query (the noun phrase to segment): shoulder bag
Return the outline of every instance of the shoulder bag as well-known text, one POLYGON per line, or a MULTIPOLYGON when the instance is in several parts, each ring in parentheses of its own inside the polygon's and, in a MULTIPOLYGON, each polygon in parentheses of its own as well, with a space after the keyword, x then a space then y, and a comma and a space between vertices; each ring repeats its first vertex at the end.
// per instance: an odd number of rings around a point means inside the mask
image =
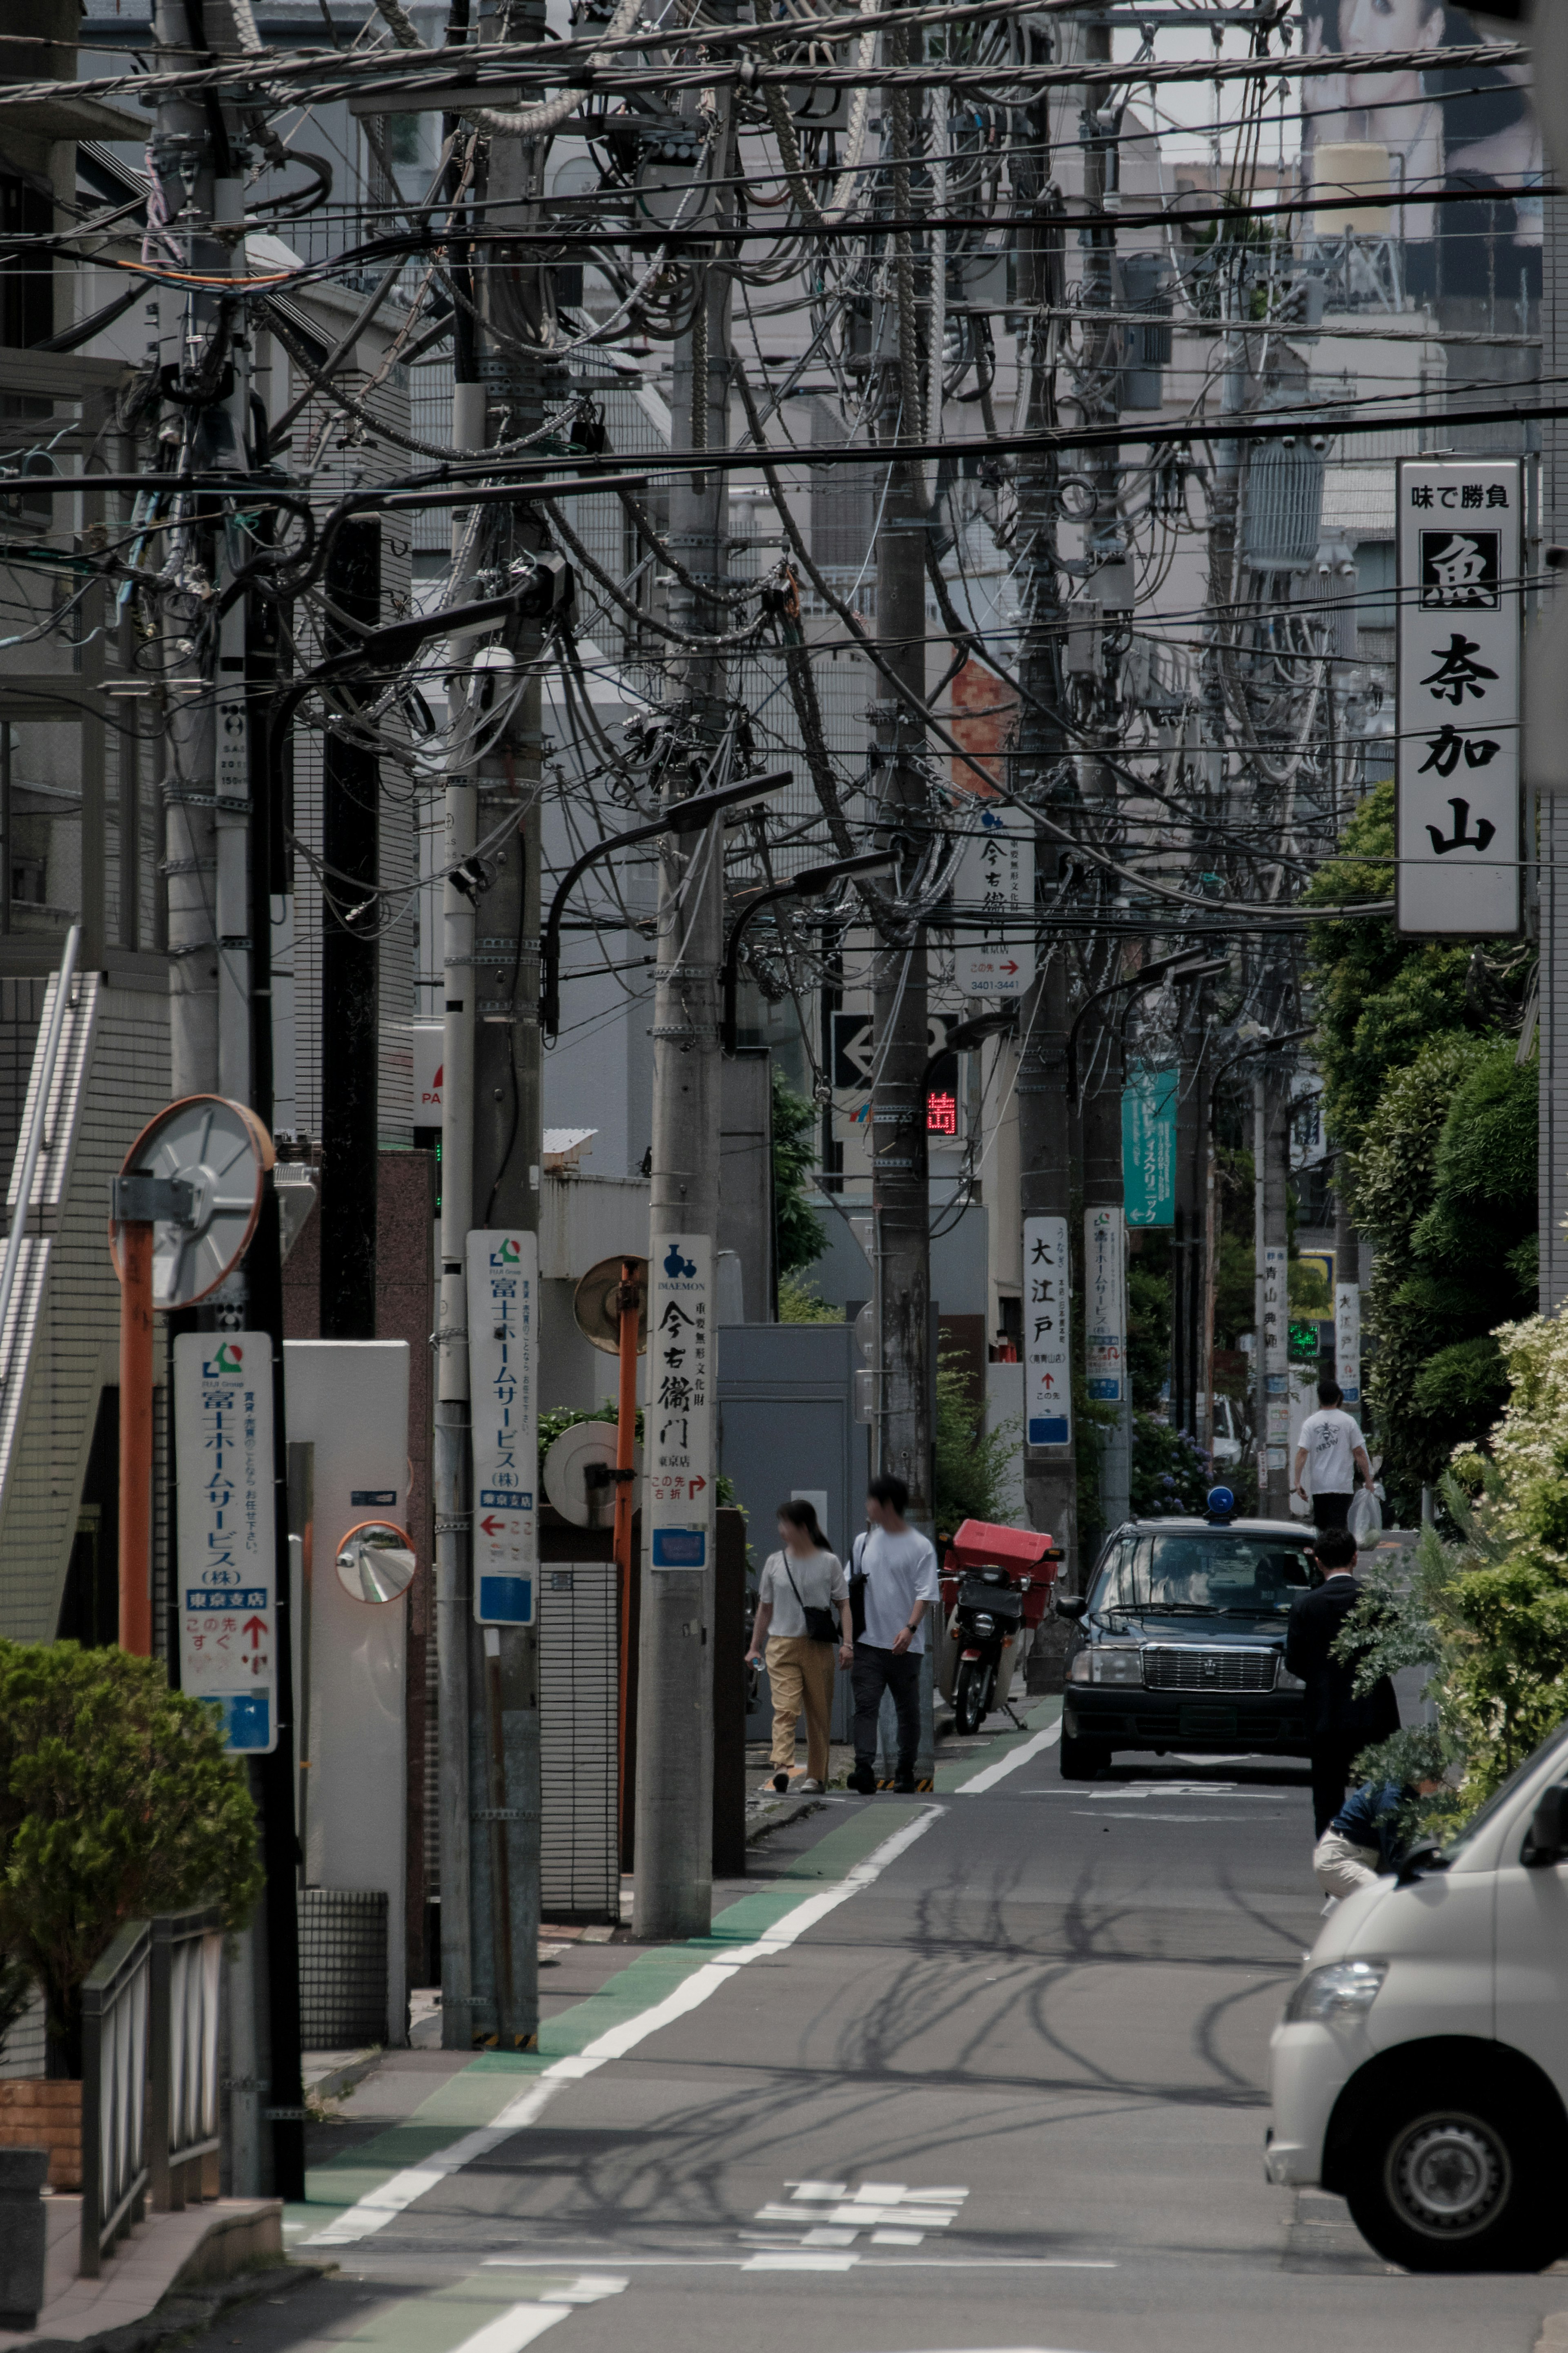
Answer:
POLYGON ((839 1629, 834 1611, 827 1607, 804 1604, 795 1582, 787 1549, 779 1554, 786 1577, 805 1620, 805 1639, 814 1641, 833 1644, 839 1641, 839 1629))

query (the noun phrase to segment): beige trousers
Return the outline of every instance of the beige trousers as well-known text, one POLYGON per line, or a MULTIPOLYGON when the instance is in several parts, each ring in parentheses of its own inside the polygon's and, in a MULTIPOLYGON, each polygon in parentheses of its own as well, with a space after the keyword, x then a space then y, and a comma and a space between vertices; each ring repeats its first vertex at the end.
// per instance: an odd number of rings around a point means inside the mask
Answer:
POLYGON ((1326 1895, 1344 1898, 1378 1877, 1379 1851, 1356 1844, 1332 1829, 1324 1831, 1313 1852, 1313 1868, 1320 1885, 1326 1895))
POLYGON ((800 1637, 769 1636, 764 1654, 773 1704, 772 1761, 774 1771, 792 1771, 795 1757, 795 1726, 803 1711, 806 1719, 808 1776, 826 1785, 828 1770, 830 1715, 835 1676, 836 1646, 800 1637))

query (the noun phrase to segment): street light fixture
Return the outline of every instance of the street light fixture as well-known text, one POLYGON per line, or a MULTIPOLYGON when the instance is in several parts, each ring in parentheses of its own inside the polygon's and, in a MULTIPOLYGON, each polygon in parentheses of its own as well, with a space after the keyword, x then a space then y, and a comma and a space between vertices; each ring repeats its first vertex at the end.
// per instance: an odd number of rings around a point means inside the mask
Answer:
POLYGON ((737 916, 727 945, 722 978, 722 1052, 731 1059, 737 1054, 737 1006, 739 952, 742 935, 754 915, 765 905, 790 896, 810 896, 825 891, 842 877, 887 870, 896 863, 896 854, 891 849, 867 853, 834 863, 806 869, 786 881, 760 892, 737 916))
POLYGON ((1188 948, 1144 966, 1139 973, 1112 983, 1090 996, 1079 1010, 1069 1029, 1066 1045, 1067 1092, 1068 1103, 1076 1104, 1079 1096, 1077 1042, 1079 1029, 1089 1012, 1099 1004, 1121 991, 1129 990, 1136 994, 1169 975, 1182 987, 1213 976, 1229 968, 1226 957, 1203 957, 1200 951, 1188 948))
POLYGON ((574 885, 589 866, 616 850, 670 833, 681 835, 703 829, 719 813, 756 804, 793 783, 793 769, 750 778, 676 802, 656 820, 607 838, 593 846, 569 868, 552 897, 542 943, 540 1008, 541 1030, 547 1043, 553 1043, 558 1033, 560 1015, 560 936, 566 902, 574 885))

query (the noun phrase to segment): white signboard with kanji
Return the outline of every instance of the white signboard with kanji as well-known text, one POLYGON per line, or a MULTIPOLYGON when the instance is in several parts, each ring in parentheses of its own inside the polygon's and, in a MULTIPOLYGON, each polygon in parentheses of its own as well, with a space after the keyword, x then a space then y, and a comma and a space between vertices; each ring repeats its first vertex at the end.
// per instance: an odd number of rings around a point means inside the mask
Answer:
POLYGON ((1121 1403, 1125 1395, 1126 1321, 1126 1251, 1124 1210, 1115 1206, 1085 1209, 1085 1333, 1087 1385, 1090 1398, 1102 1402, 1121 1403))
POLYGON ((181 1686, 188 1695, 216 1704, 228 1748, 253 1754, 272 1753, 278 1741, 275 1479, 272 1348, 267 1334, 245 1331, 175 1335, 174 1419, 178 1490, 176 1578, 181 1686))
POLYGON ((709 1236, 658 1236, 651 1250, 647 1334, 647 1400, 645 1410, 649 1564, 654 1570, 706 1570, 710 1565, 715 1479, 713 1428, 712 1287, 713 1245, 709 1236))
POLYGON ((530 1626, 534 1620, 537 1581, 537 1346, 539 1311, 538 1240, 530 1230, 471 1230, 467 1239, 468 1314, 471 1404, 473 1571, 473 1615, 482 1624, 530 1626))
POLYGON ((1264 1250, 1261 1285, 1265 1394, 1265 1467, 1270 1471, 1287 1467, 1289 1409, 1288 1300, 1288 1252, 1284 1247, 1268 1246, 1264 1250))
POLYGON ((1335 1286, 1335 1378, 1347 1409, 1358 1407, 1361 1401, 1361 1296, 1359 1283, 1342 1282, 1335 1286))
POLYGON ((1032 1216, 1024 1219, 1023 1318, 1025 1351, 1026 1437, 1029 1447, 1064 1447, 1072 1443, 1068 1221, 1060 1216, 1032 1216))
POLYGON ((1521 489, 1519 459, 1401 459, 1398 470, 1397 835, 1397 928, 1415 936, 1514 934, 1521 924, 1521 489))
POLYGON ((957 987, 965 998, 997 999, 1021 996, 1032 984, 1035 974, 1034 936, 1035 843, 1033 825, 1016 812, 983 805, 969 824, 958 860, 953 891, 955 912, 965 920, 954 934, 954 967, 957 987), (973 926, 976 914, 996 929, 981 931, 973 926))

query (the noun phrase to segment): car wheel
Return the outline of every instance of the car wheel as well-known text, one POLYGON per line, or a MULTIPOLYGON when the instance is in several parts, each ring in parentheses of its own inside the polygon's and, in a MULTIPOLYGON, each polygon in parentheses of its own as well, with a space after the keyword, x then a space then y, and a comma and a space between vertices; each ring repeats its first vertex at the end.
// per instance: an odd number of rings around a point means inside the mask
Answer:
POLYGON ((956 1727, 961 1736, 970 1736, 977 1730, 982 1720, 984 1672, 978 1662, 966 1660, 961 1662, 954 1685, 953 1704, 956 1727))
POLYGON ((1492 2091, 1462 2084, 1446 2099, 1411 2086, 1370 2130, 1347 2183, 1347 2202, 1357 2227, 1379 2254, 1414 2272, 1541 2271, 1558 2258, 1568 2237, 1548 2195, 1557 2167, 1521 2105, 1492 2091))
POLYGON ((1059 1770, 1063 1780, 1091 1780, 1109 1766, 1111 1751, 1106 1743, 1080 1736, 1070 1736, 1064 1734, 1059 1744, 1059 1770))

